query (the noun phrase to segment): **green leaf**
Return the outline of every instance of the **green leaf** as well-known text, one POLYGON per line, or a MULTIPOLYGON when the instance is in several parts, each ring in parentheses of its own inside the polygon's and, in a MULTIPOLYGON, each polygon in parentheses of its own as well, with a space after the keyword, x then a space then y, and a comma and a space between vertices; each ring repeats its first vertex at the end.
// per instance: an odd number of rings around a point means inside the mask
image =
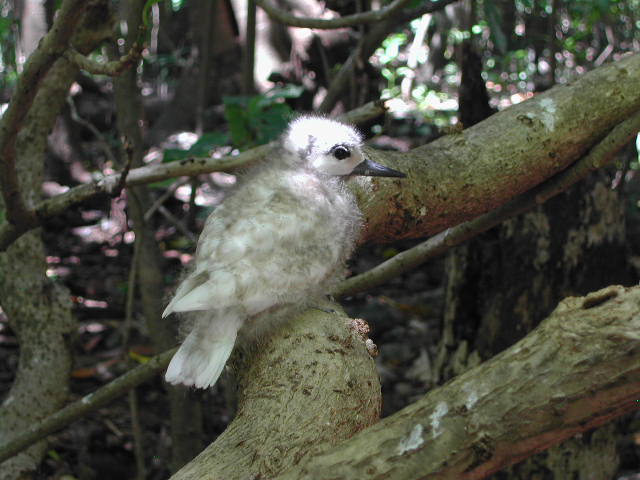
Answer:
POLYGON ((48 450, 47 455, 51 458, 56 461, 60 461, 61 459, 61 457, 57 451, 53 449, 49 449, 51 450, 48 450))
POLYGON ((164 150, 162 162, 165 163, 182 160, 192 157, 188 150, 168 148, 164 150))
POLYGON ((292 98, 302 93, 303 89, 295 86, 291 86, 279 89, 275 89, 265 95, 258 95, 251 97, 236 96, 222 98, 225 106, 225 114, 231 135, 232 143, 243 150, 251 146, 266 143, 276 138, 284 129, 288 120, 292 115, 292 110, 282 99, 287 98, 292 98))
POLYGON ((246 106, 251 97, 249 96, 224 96, 222 100, 225 107, 234 105, 239 106, 246 106))
POLYGON ((225 117, 228 123, 232 141, 233 144, 239 147, 242 147, 246 145, 250 142, 251 136, 250 132, 247 127, 246 110, 237 105, 231 104, 226 106, 225 111, 225 117))
POLYGON ((216 147, 225 145, 229 143, 229 137, 226 133, 216 131, 204 133, 187 152, 193 157, 211 157, 211 151, 216 147))

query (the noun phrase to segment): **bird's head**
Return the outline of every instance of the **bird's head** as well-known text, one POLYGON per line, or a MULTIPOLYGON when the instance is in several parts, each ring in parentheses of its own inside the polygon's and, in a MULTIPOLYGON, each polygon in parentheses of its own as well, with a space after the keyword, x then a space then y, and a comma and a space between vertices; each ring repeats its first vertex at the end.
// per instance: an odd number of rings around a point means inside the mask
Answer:
POLYGON ((282 143, 284 149, 291 154, 293 158, 303 161, 310 167, 325 175, 342 176, 355 175, 397 177, 406 177, 404 173, 389 168, 372 161, 362 151, 363 139, 360 133, 353 127, 327 118, 314 116, 303 116, 292 121, 283 136, 282 143))

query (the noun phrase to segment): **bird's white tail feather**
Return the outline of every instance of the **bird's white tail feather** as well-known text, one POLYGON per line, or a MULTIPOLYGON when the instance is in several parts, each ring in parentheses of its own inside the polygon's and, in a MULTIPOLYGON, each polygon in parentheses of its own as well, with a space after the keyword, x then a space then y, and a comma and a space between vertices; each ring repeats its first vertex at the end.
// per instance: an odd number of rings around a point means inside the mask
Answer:
POLYGON ((187 337, 172 359, 165 374, 166 381, 172 384, 182 384, 199 388, 208 388, 216 383, 233 349, 241 322, 237 315, 214 315, 208 312, 197 320, 195 327, 187 337))

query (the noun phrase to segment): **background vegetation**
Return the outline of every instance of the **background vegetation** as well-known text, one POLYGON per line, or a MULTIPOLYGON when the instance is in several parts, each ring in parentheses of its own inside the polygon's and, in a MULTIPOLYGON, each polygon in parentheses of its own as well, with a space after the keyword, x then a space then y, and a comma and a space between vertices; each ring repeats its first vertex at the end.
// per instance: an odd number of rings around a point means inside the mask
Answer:
MULTIPOLYGON (((144 374, 108 397, 117 399, 71 414, 45 437, 0 467, 0 478, 165 478, 187 463, 227 427, 249 382, 240 372, 237 386, 230 376, 206 393, 166 387, 158 373, 164 363, 150 358, 176 345, 176 325, 159 320, 165 298, 190 260, 203 221, 234 184, 238 166, 263 151, 251 149, 276 139, 294 113, 313 111, 337 116, 379 99, 386 99, 386 114, 377 104, 352 117, 379 148, 404 152, 443 136, 458 136, 461 131, 557 85, 570 86, 588 72, 640 52, 640 0, 604 0, 502 0, 359 2, 270 2, 259 0, 72 2, 17 0, 0 3, 0 110, 3 114, 0 222, 0 372, 0 453, 6 442, 139 365, 148 365, 144 374), (384 11, 392 7, 387 16, 331 28, 331 19, 384 11), (82 198, 29 213, 43 198, 82 198), (156 165, 154 182, 136 180, 144 165, 156 165), (185 169, 204 160, 216 163, 207 173, 185 169), (58 21, 57 43, 39 40, 58 21), (11 204, 12 187, 19 192, 27 209, 11 204), (131 171, 127 189, 113 174, 131 171), (183 162, 178 174, 164 172, 183 162)), ((349 317, 366 319, 380 352, 375 361, 382 385, 382 416, 389 416, 517 342, 546 318, 564 297, 584 295, 612 284, 636 285, 640 277, 640 195, 638 143, 635 134, 610 164, 550 201, 493 228, 431 260, 365 291, 344 289, 342 303, 349 317)), ((576 431, 574 438, 514 466, 469 477, 640 479, 640 415, 627 405, 609 419, 628 413, 598 430, 576 431)), ((397 238, 394 243, 364 245, 350 264, 354 276, 419 244, 438 228, 400 235, 388 224, 377 237, 397 238)), ((603 96, 575 109, 573 121, 596 122, 603 96)), ((275 477, 287 468, 263 461, 257 473, 275 477)), ((584 153, 606 135, 610 127, 593 135, 593 144, 575 141, 584 153)), ((371 417, 343 432, 343 439, 377 420, 371 417)), ((386 478, 422 478, 420 470, 386 478)), ((568 143, 579 134, 570 130, 562 134, 568 143)), ((319 453, 325 446, 320 440, 308 452, 319 453)), ((367 369, 366 361, 354 354, 352 361, 367 369)), ((379 393, 365 391, 373 404, 379 393)), ((543 448, 531 448, 520 460, 543 448)))

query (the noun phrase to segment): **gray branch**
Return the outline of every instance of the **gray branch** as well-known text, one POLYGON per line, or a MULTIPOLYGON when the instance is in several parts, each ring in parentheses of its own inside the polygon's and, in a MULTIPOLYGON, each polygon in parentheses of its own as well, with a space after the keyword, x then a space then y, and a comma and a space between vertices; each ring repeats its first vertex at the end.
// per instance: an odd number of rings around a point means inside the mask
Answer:
POLYGON ((392 478, 396 480, 427 478, 437 479, 454 478, 464 480, 478 479, 571 437, 638 408, 637 401, 640 394, 640 287, 628 288, 612 286, 586 296, 566 298, 541 325, 522 340, 497 356, 426 395, 422 399, 340 445, 304 462, 278 478, 283 480, 294 479, 334 480, 360 478, 392 478))
POLYGON ((395 0, 387 6, 379 9, 338 18, 329 19, 307 18, 298 17, 276 7, 267 0, 255 0, 255 3, 259 6, 274 20, 289 26, 296 27, 323 29, 334 29, 380 22, 398 13, 402 8, 408 4, 410 0, 395 0))
POLYGON ((448 229, 403 252, 362 274, 346 279, 332 292, 336 297, 340 297, 371 289, 384 283, 390 279, 408 271, 487 230, 509 218, 532 209, 554 196, 566 190, 572 185, 584 178, 590 173, 608 164, 614 157, 614 153, 628 143, 640 130, 640 111, 618 125, 603 139, 584 156, 564 171, 494 210, 448 229))
POLYGON ((37 441, 107 404, 114 399, 126 393, 131 389, 156 375, 167 366, 177 347, 154 357, 147 362, 122 375, 97 391, 87 395, 63 408, 40 422, 34 424, 27 430, 12 438, 7 442, 0 445, 0 463, 37 441))

